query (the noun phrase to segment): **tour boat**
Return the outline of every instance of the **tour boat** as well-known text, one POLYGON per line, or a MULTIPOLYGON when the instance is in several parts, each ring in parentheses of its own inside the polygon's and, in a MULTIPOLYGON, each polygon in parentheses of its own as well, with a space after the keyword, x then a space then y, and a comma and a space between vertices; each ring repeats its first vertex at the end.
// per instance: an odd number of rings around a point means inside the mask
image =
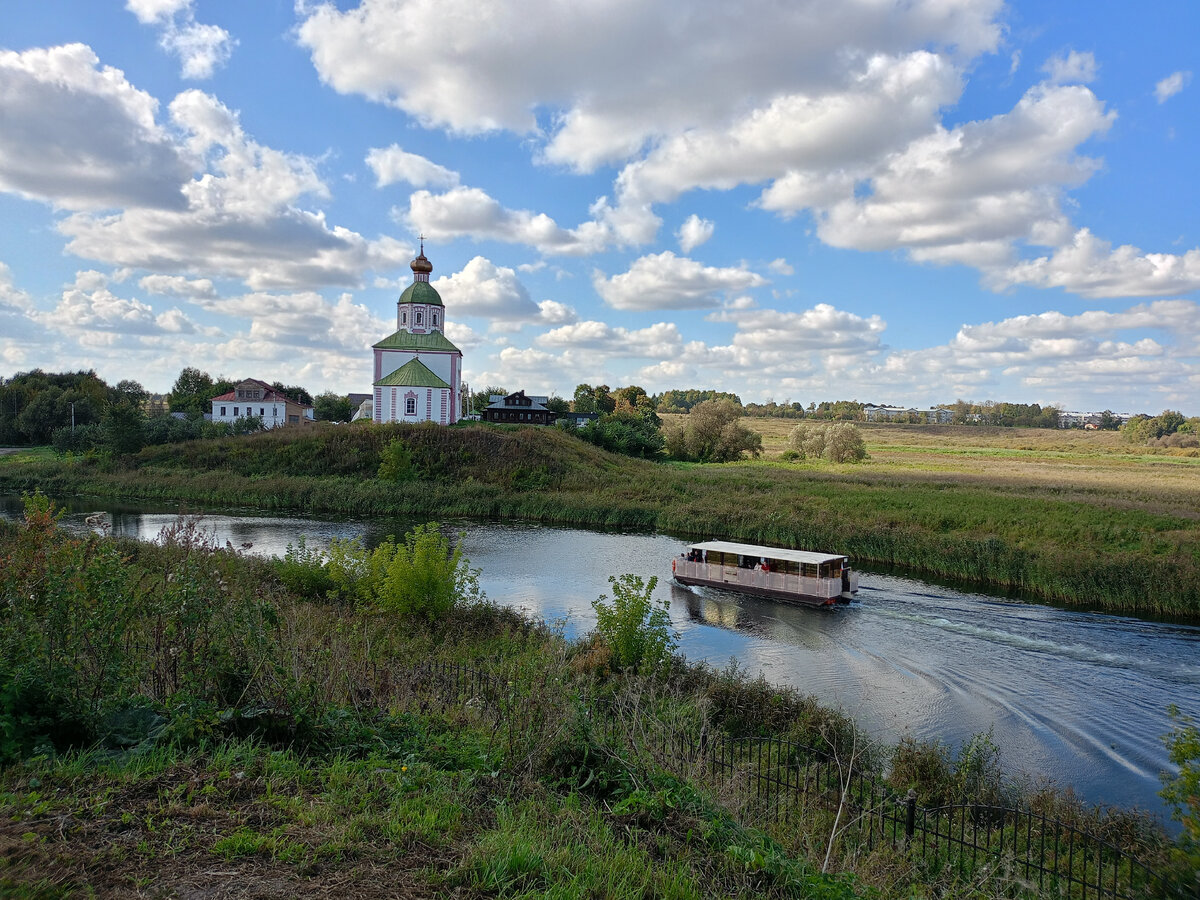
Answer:
POLYGON ((849 602, 858 589, 858 573, 852 569, 847 556, 721 541, 711 541, 692 545, 671 563, 675 580, 686 585, 701 585, 813 606, 824 606, 849 602))

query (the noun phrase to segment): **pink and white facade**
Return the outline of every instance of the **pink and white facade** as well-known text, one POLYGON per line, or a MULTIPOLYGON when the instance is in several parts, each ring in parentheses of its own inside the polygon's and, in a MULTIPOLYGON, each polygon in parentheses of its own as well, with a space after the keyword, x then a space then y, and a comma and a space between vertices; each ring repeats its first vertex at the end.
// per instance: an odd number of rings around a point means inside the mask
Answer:
POLYGON ((424 255, 423 246, 420 254, 411 264, 415 280, 401 295, 397 304, 397 331, 373 346, 373 422, 432 422, 452 424, 462 417, 461 400, 462 352, 444 336, 445 310, 438 292, 428 283, 432 265, 424 255))

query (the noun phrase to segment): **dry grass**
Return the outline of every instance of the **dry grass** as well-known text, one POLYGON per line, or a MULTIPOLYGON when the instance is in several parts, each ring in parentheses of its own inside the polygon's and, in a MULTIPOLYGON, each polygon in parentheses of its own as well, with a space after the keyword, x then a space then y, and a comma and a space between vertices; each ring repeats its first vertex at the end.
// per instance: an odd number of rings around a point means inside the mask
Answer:
MULTIPOLYGON (((1200 459, 1149 453, 1131 445, 1117 432, 962 426, 924 426, 863 423, 859 425, 871 458, 855 474, 862 480, 992 486, 1019 493, 1049 493, 1059 499, 1130 509, 1200 520, 1200 459)), ((764 459, 777 459, 787 448, 787 439, 798 420, 745 417, 742 423, 763 435, 764 459)), ((812 468, 836 470, 827 464, 813 463, 812 468)), ((845 476, 845 467, 836 467, 845 476)))

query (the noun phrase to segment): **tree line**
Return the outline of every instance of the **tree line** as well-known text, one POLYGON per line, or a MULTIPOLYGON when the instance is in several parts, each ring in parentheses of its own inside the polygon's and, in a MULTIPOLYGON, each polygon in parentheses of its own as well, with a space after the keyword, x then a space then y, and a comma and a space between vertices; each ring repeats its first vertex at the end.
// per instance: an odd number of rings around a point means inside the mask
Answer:
MULTIPOLYGON (((118 453, 134 452, 142 446, 258 430, 262 423, 254 416, 231 424, 205 421, 204 414, 211 411, 211 399, 232 390, 238 382, 223 376, 215 378, 197 368, 187 367, 180 372, 162 409, 151 402, 153 396, 136 380, 122 380, 111 386, 91 370, 50 374, 37 368, 0 381, 0 446, 52 445, 61 451, 107 450, 118 453)), ((304 387, 276 382, 271 387, 299 402, 314 406, 316 419, 348 422, 354 412, 347 396, 326 392, 314 398, 304 387)))

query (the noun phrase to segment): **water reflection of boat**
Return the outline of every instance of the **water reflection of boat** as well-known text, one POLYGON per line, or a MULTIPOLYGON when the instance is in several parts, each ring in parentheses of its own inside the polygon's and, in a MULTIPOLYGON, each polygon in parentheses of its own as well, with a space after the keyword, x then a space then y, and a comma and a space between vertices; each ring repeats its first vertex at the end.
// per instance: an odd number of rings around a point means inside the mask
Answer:
POLYGON ((711 541, 692 545, 671 563, 675 580, 686 585, 702 585, 811 606, 823 606, 849 602, 858 589, 858 574, 852 569, 847 556, 723 541, 711 541))

